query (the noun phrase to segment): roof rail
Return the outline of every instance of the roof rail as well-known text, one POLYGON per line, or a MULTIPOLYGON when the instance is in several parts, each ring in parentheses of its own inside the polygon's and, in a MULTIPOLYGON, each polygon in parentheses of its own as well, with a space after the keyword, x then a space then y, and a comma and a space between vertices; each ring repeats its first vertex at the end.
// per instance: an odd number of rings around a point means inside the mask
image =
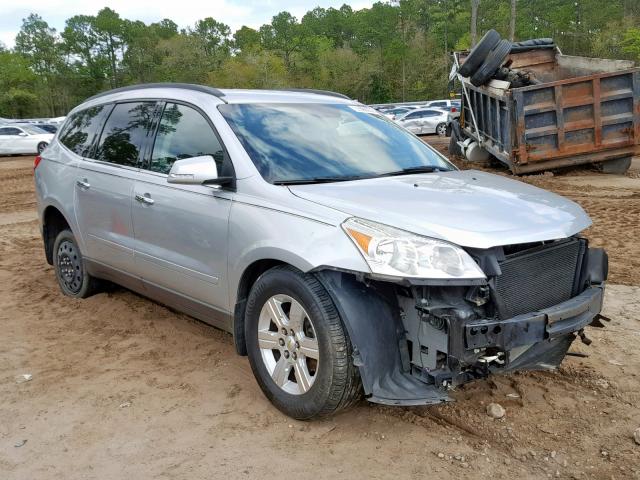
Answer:
POLYGON ((113 89, 97 94, 84 101, 88 101, 105 96, 110 94, 152 88, 176 88, 192 90, 210 94, 220 98, 224 97, 224 93, 216 88, 201 85, 185 83, 177 83, 168 82, 164 83, 152 83, 132 85, 113 89))
POLYGON ((325 90, 316 89, 300 88, 284 88, 277 90, 285 91, 305 93, 310 93, 329 96, 346 99, 351 100, 351 98, 343 94, 331 91, 325 90))

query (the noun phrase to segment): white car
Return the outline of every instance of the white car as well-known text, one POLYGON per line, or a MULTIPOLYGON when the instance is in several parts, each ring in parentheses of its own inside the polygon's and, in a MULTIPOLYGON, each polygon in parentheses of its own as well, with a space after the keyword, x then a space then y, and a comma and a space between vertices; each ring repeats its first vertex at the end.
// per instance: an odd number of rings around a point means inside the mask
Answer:
POLYGON ((410 111, 395 119, 396 123, 405 128, 416 135, 437 133, 438 135, 445 136, 447 132, 447 126, 449 119, 449 112, 438 108, 422 108, 410 111))
POLYGON ((46 148, 55 135, 45 131, 34 125, 22 125, 18 126, 10 125, 0 126, 0 155, 29 154, 39 154, 46 148))

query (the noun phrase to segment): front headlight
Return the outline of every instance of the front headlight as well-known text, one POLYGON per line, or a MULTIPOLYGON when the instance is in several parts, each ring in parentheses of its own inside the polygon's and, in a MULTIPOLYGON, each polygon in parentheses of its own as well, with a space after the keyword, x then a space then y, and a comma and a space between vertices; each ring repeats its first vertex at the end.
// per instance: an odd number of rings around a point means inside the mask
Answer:
POLYGON ((360 251, 373 273, 392 276, 432 279, 486 279, 485 275, 469 254, 459 247, 440 240, 420 236, 401 230, 366 220, 351 217, 342 224, 343 229, 352 240, 360 251))

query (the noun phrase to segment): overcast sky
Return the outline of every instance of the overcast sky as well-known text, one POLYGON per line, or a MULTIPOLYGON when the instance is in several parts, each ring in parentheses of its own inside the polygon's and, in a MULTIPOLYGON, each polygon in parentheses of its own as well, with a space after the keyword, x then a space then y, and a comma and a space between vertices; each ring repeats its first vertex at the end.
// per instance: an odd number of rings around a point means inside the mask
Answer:
POLYGON ((13 47, 15 36, 19 30, 23 19, 31 13, 38 13, 53 27, 60 31, 64 28, 64 23, 67 18, 77 14, 95 15, 103 6, 108 6, 125 18, 133 20, 141 20, 148 24, 169 17, 181 27, 192 25, 196 20, 206 17, 212 17, 230 26, 233 31, 245 25, 255 28, 270 21, 272 16, 283 10, 289 11, 299 19, 308 11, 318 6, 325 7, 339 7, 346 2, 355 10, 371 6, 374 1, 362 0, 107 0, 21 0, 9 1, 1 0, 0 27, 0 41, 9 47, 13 47))

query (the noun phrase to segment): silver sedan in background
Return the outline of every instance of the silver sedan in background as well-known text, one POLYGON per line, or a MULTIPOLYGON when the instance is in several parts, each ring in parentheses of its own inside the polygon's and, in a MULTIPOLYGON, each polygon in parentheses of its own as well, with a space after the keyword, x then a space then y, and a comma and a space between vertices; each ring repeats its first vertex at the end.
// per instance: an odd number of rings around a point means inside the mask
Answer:
POLYGON ((449 112, 439 108, 420 108, 422 109, 411 110, 396 118, 394 121, 416 135, 425 134, 431 134, 435 133, 444 137, 447 132, 447 126, 449 118, 449 112))

